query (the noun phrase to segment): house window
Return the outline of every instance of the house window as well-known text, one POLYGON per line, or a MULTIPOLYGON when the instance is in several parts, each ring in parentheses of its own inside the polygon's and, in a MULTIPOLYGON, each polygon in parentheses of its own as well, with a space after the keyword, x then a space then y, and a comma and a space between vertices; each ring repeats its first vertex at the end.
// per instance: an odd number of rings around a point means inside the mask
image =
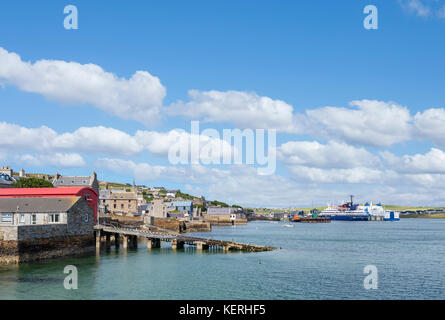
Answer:
POLYGON ((49 214, 48 217, 48 222, 51 223, 56 223, 60 222, 60 214, 49 214))
POLYGON ((116 209, 116 204, 114 204, 114 209, 116 209))
POLYGON ((6 223, 12 223, 13 219, 13 214, 11 213, 3 213, 2 215, 1 222, 6 223))
POLYGON ((25 222, 25 214, 20 214, 20 217, 19 222, 22 224, 26 223, 25 222))
POLYGON ((124 204, 121 204, 121 209, 124 209, 124 204))
POLYGON ((37 224, 37 216, 36 214, 32 214, 31 217, 31 224, 33 225, 37 224))
POLYGON ((129 204, 128 207, 128 209, 131 209, 131 204, 129 204))

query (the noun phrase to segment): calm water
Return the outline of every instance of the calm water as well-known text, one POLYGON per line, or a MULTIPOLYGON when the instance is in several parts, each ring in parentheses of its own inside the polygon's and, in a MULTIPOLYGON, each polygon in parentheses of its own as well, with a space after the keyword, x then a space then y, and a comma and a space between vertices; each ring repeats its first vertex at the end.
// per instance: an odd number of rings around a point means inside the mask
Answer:
POLYGON ((285 227, 286 223, 253 222, 241 227, 215 227, 211 233, 197 233, 202 236, 283 247, 275 252, 249 253, 197 252, 193 247, 173 252, 168 246, 148 252, 142 242, 137 249, 104 251, 99 254, 80 257, 72 257, 11 267, 0 267, 0 299, 445 299, 445 220, 407 219, 399 222, 333 222, 329 224, 292 224, 293 228, 285 227), (79 273, 79 290, 65 290, 63 286, 65 265, 76 265, 79 273), (363 286, 363 268, 367 265, 375 265, 378 269, 378 290, 365 290, 363 286))

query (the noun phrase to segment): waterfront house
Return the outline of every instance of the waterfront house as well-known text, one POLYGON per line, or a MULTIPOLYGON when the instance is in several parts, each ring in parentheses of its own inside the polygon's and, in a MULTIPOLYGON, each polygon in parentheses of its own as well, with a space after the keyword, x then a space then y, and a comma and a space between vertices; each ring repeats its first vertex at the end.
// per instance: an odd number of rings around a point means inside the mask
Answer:
POLYGON ((57 197, 37 197, 0 197, 0 263, 16 263, 84 252, 94 249, 94 211, 83 196, 57 197))
POLYGON ((43 197, 47 198, 58 197, 64 198, 65 197, 80 197, 84 198, 87 203, 93 211, 93 219, 95 223, 97 221, 98 205, 98 194, 92 188, 84 187, 75 187, 71 188, 18 188, 0 189, 0 201, 4 198, 13 198, 34 197, 39 198, 43 197))
POLYGON ((209 222, 213 224, 243 224, 247 223, 247 219, 240 209, 231 207, 213 207, 207 207, 207 213, 203 215, 204 221, 209 222))

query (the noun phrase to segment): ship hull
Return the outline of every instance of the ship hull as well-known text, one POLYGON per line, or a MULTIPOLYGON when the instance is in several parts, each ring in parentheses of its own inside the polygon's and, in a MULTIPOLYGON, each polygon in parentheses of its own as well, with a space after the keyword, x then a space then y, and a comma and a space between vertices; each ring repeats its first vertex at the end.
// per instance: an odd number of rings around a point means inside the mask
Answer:
MULTIPOLYGON (((328 217, 333 221, 367 221, 369 220, 369 216, 355 215, 334 215, 330 216, 325 216, 328 217)), ((325 217, 324 215, 323 217, 325 217)))

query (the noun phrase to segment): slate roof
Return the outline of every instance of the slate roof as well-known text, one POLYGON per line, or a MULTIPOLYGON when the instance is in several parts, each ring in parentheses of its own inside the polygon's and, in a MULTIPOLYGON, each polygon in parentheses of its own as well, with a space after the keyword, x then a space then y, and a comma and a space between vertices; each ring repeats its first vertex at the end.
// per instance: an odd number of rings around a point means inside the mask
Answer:
POLYGON ((58 213, 67 212, 81 197, 18 197, 16 198, 0 198, 0 213, 58 213))
POLYGON ((92 185, 91 176, 62 176, 55 180, 54 182, 54 186, 58 187, 59 186, 90 186, 92 185))

